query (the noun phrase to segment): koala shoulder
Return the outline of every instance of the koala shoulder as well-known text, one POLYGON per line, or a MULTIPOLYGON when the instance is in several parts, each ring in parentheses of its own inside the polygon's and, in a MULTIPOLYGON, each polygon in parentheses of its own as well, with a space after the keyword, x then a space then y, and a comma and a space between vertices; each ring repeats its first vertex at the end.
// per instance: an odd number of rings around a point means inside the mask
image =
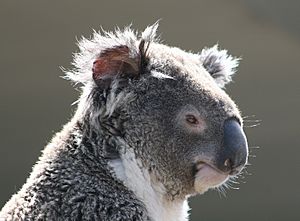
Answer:
POLYGON ((103 183, 101 189, 89 188, 86 186, 85 190, 79 193, 74 189, 74 195, 70 196, 68 199, 63 202, 68 202, 63 205, 61 211, 65 211, 63 217, 73 217, 69 220, 101 220, 106 221, 113 220, 135 220, 140 221, 149 220, 146 209, 142 202, 136 198, 134 194, 122 185, 112 185, 108 183, 103 183))

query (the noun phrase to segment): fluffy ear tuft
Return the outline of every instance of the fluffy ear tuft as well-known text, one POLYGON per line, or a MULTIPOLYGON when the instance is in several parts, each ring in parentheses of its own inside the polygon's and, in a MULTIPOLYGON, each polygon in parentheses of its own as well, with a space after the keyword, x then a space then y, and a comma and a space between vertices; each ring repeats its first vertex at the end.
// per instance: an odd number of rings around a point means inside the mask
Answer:
POLYGON ((91 39, 82 38, 78 44, 80 51, 74 54, 74 61, 71 63, 74 65, 74 69, 69 71, 65 71, 65 79, 71 80, 75 85, 79 84, 84 87, 87 85, 91 86, 95 84, 100 87, 107 88, 117 76, 125 77, 119 80, 125 80, 126 76, 133 77, 143 73, 148 63, 148 58, 147 53, 149 46, 152 42, 157 42, 160 40, 156 36, 156 31, 158 27, 158 21, 154 24, 146 28, 144 32, 139 34, 129 27, 125 27, 124 30, 116 29, 115 32, 94 32, 94 33, 91 39))
POLYGON ((218 85, 223 88, 224 86, 232 80, 232 76, 235 72, 237 67, 238 67, 239 61, 240 59, 227 54, 227 50, 220 50, 218 49, 218 45, 216 45, 210 48, 205 48, 201 51, 200 55, 200 59, 202 62, 203 66, 211 75, 215 80, 218 85))

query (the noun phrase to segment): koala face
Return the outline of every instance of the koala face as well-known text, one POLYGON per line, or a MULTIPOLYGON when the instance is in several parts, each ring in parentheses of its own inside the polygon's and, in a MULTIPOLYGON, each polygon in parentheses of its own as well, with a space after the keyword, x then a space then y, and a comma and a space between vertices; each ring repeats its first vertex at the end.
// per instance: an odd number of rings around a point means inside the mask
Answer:
POLYGON ((81 83, 85 86, 79 110, 91 109, 87 116, 97 116, 89 123, 101 131, 101 125, 118 128, 110 128, 109 131, 118 131, 115 136, 121 134, 121 138, 127 145, 125 151, 133 151, 136 158, 141 162, 143 169, 149 172, 152 181, 162 185, 168 197, 173 199, 204 192, 209 189, 223 184, 231 177, 240 172, 247 161, 248 153, 247 141, 242 128, 242 119, 236 105, 225 92, 222 87, 230 81, 233 73, 238 64, 238 60, 228 55, 226 50, 218 50, 217 46, 207 49, 203 49, 201 53, 194 54, 160 44, 155 36, 157 24, 147 28, 138 39, 135 33, 128 28, 123 32, 119 31, 115 34, 109 33, 102 35, 96 34, 91 41, 83 39, 80 46, 81 52, 75 56, 76 72, 66 75, 76 83, 81 83), (84 102, 85 97, 93 97, 93 102, 84 102), (91 87, 99 96, 90 96, 91 87), (108 123, 100 121, 108 118, 116 118, 108 123), (108 113, 107 117, 99 117, 103 113, 108 113), (85 107, 92 104, 91 108, 85 107))
POLYGON ((170 196, 174 197, 178 195, 185 196, 190 194, 201 193, 212 187, 216 187, 227 181, 229 177, 238 173, 247 161, 247 145, 244 133, 241 128, 242 119, 236 106, 226 93, 222 90, 208 71, 204 69, 199 57, 173 48, 162 47, 161 45, 153 45, 153 51, 149 52, 150 57, 148 71, 139 79, 131 83, 130 88, 136 95, 136 99, 128 105, 129 120, 125 124, 126 140, 140 158, 145 166, 153 175, 157 181, 163 183, 170 196), (162 51, 163 55, 156 52, 162 51))

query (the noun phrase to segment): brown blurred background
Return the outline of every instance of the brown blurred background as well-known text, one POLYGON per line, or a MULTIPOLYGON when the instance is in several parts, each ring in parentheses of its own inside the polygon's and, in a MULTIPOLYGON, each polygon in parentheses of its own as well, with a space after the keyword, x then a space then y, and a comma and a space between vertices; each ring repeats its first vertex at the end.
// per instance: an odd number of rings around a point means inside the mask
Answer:
MULTIPOLYGON (((227 91, 238 104, 245 116, 256 115, 247 119, 254 120, 262 120, 261 126, 245 129, 251 146, 260 146, 260 149, 253 149, 250 161, 251 165, 247 171, 252 174, 240 180, 239 190, 228 190, 226 197, 219 195, 215 190, 191 199, 192 212, 191 220, 216 220, 231 221, 300 220, 300 123, 299 119, 300 109, 300 27, 300 0, 207 0, 189 1, 159 0, 93 1, 66 0, 62 1, 34 1, 0 0, 0 66, 1 70, 0 89, 0 209, 11 195, 18 190, 25 181, 44 146, 51 138, 70 118, 75 109, 70 105, 78 97, 78 92, 73 89, 68 82, 60 78, 63 74, 58 67, 71 68, 72 52, 77 52, 76 39, 83 35, 89 37, 94 29, 99 30, 101 25, 105 30, 112 30, 117 25, 121 27, 133 23, 133 27, 140 30, 162 17, 159 30, 165 43, 180 47, 186 50, 200 51, 204 46, 211 46, 218 42, 222 48, 228 49, 232 54, 243 58, 233 84, 227 86, 227 91)), ((247 127, 256 122, 247 122, 247 127)))

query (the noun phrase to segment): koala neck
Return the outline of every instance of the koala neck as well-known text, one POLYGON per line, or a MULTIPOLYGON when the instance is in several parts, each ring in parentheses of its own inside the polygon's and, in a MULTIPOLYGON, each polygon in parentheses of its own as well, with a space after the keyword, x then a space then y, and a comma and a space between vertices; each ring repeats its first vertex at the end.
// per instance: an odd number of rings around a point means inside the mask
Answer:
MULTIPOLYGON (((171 200, 167 199, 165 190, 163 184, 153 181, 148 171, 144 168, 131 150, 122 138, 122 134, 119 133, 123 120, 120 111, 115 110, 123 104, 119 103, 130 99, 130 96, 125 96, 125 94, 120 92, 119 93, 113 92, 106 96, 97 94, 97 91, 94 91, 92 97, 96 98, 97 102, 103 101, 97 108, 91 107, 88 111, 93 114, 86 114, 87 118, 84 119, 86 128, 85 127, 86 135, 93 145, 95 147, 103 145, 103 140, 105 144, 101 149, 97 148, 95 152, 101 151, 101 155, 108 160, 113 173, 117 179, 121 180, 127 188, 134 192, 137 198, 143 202, 149 214, 153 221, 163 221, 167 220, 178 221, 186 221, 188 217, 188 212, 189 208, 186 200, 171 200)), ((79 107, 86 107, 85 102, 79 107)))
POLYGON ((165 221, 169 220, 176 221, 188 221, 188 212, 189 208, 188 205, 187 200, 168 200, 166 196, 166 192, 163 185, 161 183, 153 181, 153 179, 147 170, 142 167, 138 159, 137 160, 133 151, 127 149, 125 153, 121 153, 121 159, 110 160, 109 164, 112 168, 117 178, 121 180, 127 187, 135 193, 135 194, 145 205, 150 217, 155 221, 165 221))

